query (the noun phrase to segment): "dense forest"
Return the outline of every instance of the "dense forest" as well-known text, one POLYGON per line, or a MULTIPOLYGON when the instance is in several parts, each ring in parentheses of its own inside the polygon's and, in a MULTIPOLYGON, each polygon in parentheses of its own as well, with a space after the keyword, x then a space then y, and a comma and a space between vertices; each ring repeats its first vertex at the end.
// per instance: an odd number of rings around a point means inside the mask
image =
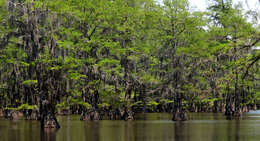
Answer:
POLYGON ((260 29, 257 11, 246 11, 242 4, 236 4, 230 0, 211 0, 206 11, 196 11, 187 0, 164 0, 160 2, 155 0, 0 0, 0 115, 10 119, 16 119, 21 116, 29 120, 40 120, 44 128, 60 128, 55 115, 81 114, 81 120, 99 120, 103 119, 120 120, 134 120, 134 113, 151 112, 172 112, 172 120, 188 120, 187 112, 222 112, 230 119, 240 117, 243 112, 247 112, 251 109, 256 109, 260 98, 260 49, 260 29))

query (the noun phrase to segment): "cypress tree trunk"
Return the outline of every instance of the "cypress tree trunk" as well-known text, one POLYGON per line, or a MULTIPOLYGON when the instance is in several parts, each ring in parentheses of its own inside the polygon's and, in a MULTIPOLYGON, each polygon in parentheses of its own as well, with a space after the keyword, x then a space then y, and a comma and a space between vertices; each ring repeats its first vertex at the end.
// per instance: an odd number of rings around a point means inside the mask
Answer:
POLYGON ((177 96, 175 96, 174 103, 174 107, 173 116, 172 120, 177 121, 184 121, 188 120, 188 117, 186 112, 182 106, 182 98, 180 94, 177 94, 177 96))
POLYGON ((54 109, 51 103, 46 99, 42 99, 41 101, 40 108, 41 126, 43 128, 60 128, 60 126, 55 116, 54 109))
POLYGON ((186 112, 184 108, 183 109, 182 100, 183 98, 182 93, 181 95, 178 91, 178 85, 180 77, 180 72, 177 71, 176 73, 175 71, 174 78, 175 76, 174 80, 175 78, 174 86, 175 90, 174 103, 174 107, 173 116, 172 120, 177 121, 184 121, 188 120, 188 117, 186 112))

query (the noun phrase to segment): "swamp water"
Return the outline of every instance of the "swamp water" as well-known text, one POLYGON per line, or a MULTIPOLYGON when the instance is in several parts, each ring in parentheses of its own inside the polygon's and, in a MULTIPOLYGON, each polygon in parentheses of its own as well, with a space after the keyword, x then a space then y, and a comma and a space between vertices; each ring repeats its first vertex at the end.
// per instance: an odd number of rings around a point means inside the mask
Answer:
POLYGON ((23 120, 11 121, 1 118, 0 119, 0 141, 260 141, 260 111, 252 111, 243 115, 242 120, 226 120, 222 113, 217 114, 209 113, 189 113, 190 120, 183 122, 175 122, 171 121, 171 114, 152 113, 148 114, 140 114, 137 116, 135 121, 115 121, 105 120, 89 122, 79 120, 80 116, 58 116, 57 118, 61 126, 60 130, 46 130, 44 131, 40 129, 40 122, 23 120))

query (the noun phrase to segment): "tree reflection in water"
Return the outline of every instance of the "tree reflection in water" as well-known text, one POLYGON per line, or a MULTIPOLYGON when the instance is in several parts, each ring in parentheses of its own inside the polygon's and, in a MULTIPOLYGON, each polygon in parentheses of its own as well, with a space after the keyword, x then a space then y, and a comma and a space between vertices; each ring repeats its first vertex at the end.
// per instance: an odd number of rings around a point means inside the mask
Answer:
POLYGON ((59 129, 50 128, 46 128, 41 130, 41 135, 40 133, 41 137, 41 141, 56 141, 56 134, 58 130, 59 129))

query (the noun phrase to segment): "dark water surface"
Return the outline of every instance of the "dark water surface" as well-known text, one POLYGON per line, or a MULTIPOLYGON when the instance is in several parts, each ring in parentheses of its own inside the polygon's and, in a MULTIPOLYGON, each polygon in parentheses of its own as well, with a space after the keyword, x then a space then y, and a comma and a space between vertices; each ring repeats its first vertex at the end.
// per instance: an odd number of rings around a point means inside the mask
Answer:
POLYGON ((58 130, 48 130, 42 131, 40 128, 40 123, 36 121, 28 121, 24 120, 10 121, 4 119, 0 119, 0 141, 260 141, 260 111, 252 111, 243 116, 242 120, 231 120, 233 121, 226 120, 223 114, 203 113, 189 113, 191 120, 183 122, 175 122, 171 121, 171 114, 144 114, 138 115, 137 120, 133 121, 111 121, 107 120, 92 122, 83 122, 79 120, 80 116, 59 116, 58 119, 62 128, 58 130))

